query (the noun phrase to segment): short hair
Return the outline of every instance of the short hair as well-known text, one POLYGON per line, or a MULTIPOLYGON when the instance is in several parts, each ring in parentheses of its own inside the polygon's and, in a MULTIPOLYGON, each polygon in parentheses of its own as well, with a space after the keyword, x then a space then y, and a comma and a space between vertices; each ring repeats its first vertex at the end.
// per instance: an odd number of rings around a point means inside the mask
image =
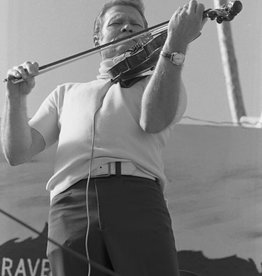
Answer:
POLYGON ((94 22, 93 37, 93 39, 96 45, 96 42, 99 37, 103 24, 103 20, 104 16, 106 13, 111 7, 119 5, 130 6, 134 8, 141 14, 145 27, 146 28, 148 27, 148 23, 145 17, 144 12, 144 6, 141 0, 108 0, 104 5, 96 18, 94 22))

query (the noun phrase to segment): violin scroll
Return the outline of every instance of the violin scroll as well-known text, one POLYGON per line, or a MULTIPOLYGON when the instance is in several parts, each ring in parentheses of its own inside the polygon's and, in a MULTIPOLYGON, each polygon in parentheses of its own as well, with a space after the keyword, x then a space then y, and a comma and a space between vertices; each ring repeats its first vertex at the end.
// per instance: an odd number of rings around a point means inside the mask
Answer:
POLYGON ((236 15, 241 12, 242 8, 242 3, 239 1, 232 1, 227 4, 223 5, 220 9, 209 9, 203 12, 203 18, 208 18, 212 20, 215 20, 216 18, 217 23, 221 24, 224 21, 229 21, 233 20, 236 15))

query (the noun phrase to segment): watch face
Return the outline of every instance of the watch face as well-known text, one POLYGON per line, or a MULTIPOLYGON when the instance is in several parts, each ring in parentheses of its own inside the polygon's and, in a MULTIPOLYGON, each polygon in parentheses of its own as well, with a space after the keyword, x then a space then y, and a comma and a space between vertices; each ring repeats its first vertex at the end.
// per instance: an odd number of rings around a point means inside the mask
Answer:
POLYGON ((182 65, 184 61, 185 57, 184 54, 177 53, 173 53, 175 54, 172 54, 172 62, 177 65, 182 65))

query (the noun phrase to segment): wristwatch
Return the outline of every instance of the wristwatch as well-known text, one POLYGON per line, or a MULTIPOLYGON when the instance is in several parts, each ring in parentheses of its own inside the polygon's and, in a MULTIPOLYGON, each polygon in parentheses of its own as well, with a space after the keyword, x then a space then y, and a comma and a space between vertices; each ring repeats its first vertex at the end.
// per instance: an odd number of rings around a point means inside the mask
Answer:
POLYGON ((174 64, 178 66, 181 66, 184 62, 185 58, 185 54, 176 52, 171 53, 167 52, 166 52, 162 50, 160 53, 162 56, 167 58, 174 64))

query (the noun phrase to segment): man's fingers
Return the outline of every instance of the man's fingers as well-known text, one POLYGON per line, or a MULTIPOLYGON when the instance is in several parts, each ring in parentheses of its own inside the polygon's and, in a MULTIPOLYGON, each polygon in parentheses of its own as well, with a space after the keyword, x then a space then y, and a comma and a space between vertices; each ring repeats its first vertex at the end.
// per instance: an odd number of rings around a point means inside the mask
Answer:
POLYGON ((33 77, 39 74, 38 73, 39 66, 37 62, 26 62, 21 65, 17 66, 15 66, 7 72, 8 79, 10 79, 14 78, 19 79, 21 78, 25 80, 33 77))
POLYGON ((192 13, 196 13, 197 8, 198 4, 196 0, 191 0, 188 5, 189 13, 194 14, 192 13))
POLYGON ((34 76, 38 74, 38 69, 39 67, 37 62, 32 63, 30 62, 25 62, 23 65, 23 66, 25 70, 26 71, 27 71, 29 76, 34 76))
POLYGON ((199 4, 198 4, 196 8, 196 12, 198 15, 203 17, 204 9, 205 11, 205 6, 201 3, 199 4))

